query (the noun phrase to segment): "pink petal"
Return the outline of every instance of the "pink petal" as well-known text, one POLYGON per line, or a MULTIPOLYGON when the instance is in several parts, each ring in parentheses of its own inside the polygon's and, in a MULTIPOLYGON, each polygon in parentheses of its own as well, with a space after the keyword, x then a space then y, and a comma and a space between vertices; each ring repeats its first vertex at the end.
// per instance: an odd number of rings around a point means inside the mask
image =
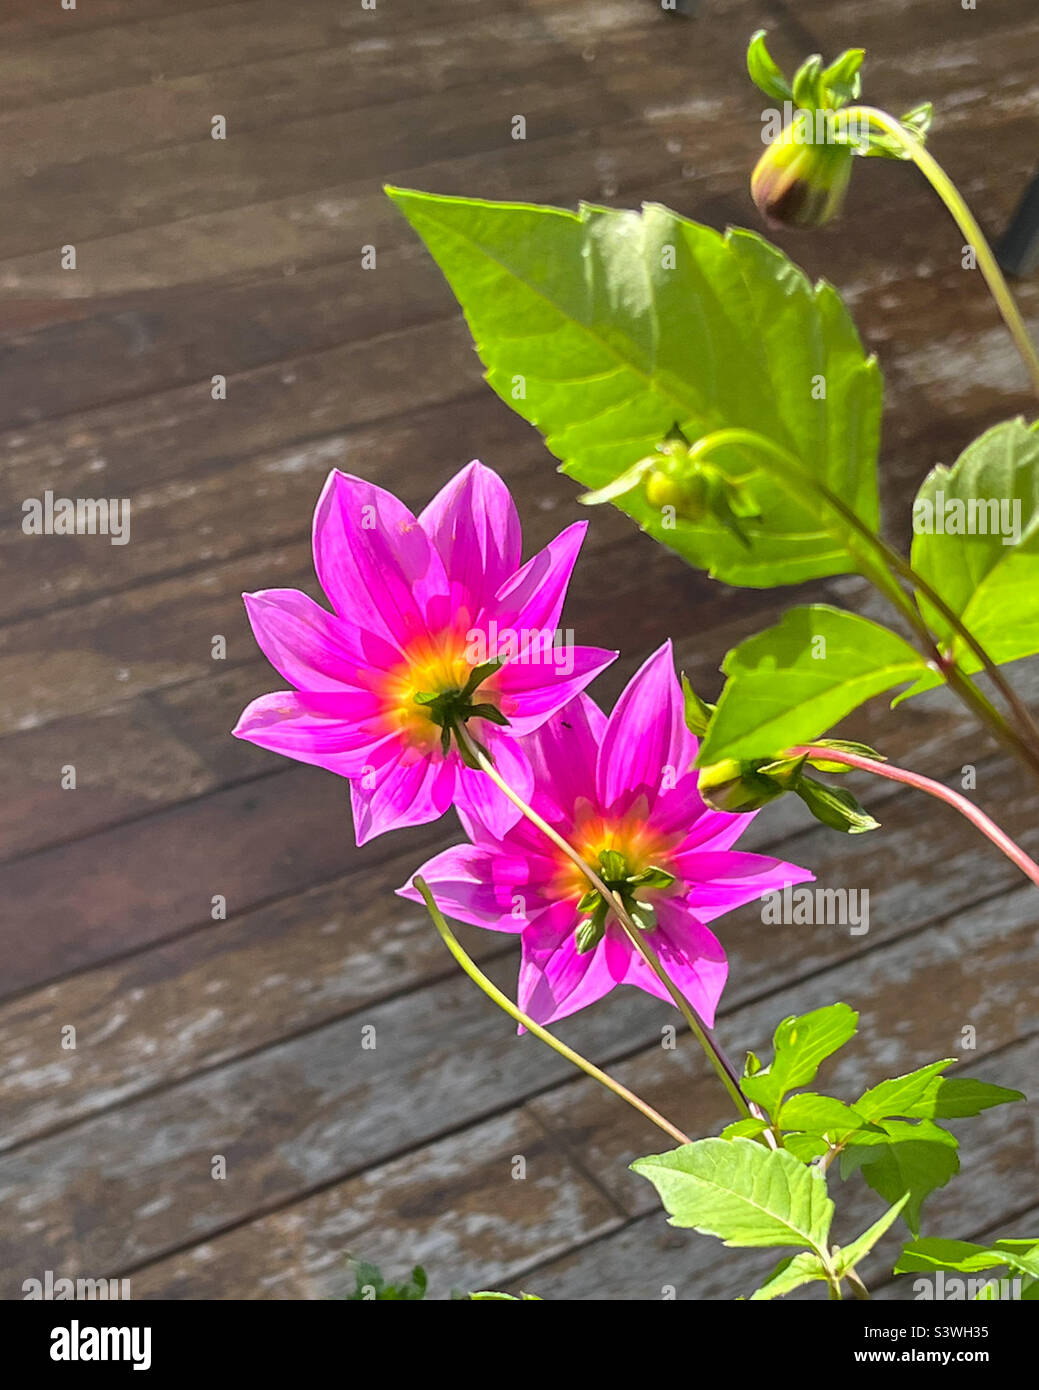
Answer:
MULTIPOLYGON (((655 903, 659 925, 648 937, 669 977, 707 1026, 713 1026, 717 1004, 725 983, 728 967, 724 951, 714 934, 699 921, 680 899, 661 899, 655 903)), ((615 982, 633 985, 658 998, 673 1002, 665 987, 628 941, 618 924, 610 922, 605 940, 607 962, 615 982)))
POLYGON ((438 819, 450 807, 455 787, 455 768, 451 762, 419 754, 395 737, 376 746, 370 764, 362 774, 351 779, 350 786, 356 842, 359 847, 380 834, 402 827, 424 824, 438 819))
POLYGON ((566 529, 537 554, 500 588, 491 608, 500 629, 510 628, 515 632, 556 629, 573 568, 587 528, 587 522, 577 522, 566 529))
POLYGON ((524 738, 521 743, 532 767, 535 789, 532 803, 535 810, 564 835, 571 829, 575 807, 579 800, 593 801, 596 758, 606 724, 606 717, 589 696, 580 695, 542 725, 535 733, 524 738))
POLYGON ((590 952, 578 954, 573 933, 578 920, 575 903, 563 901, 541 916, 523 933, 518 995, 519 1007, 536 1022, 546 1024, 571 1015, 609 993, 616 983, 607 966, 604 941, 590 952))
POLYGON ((401 649, 420 638, 445 627, 451 615, 449 586, 440 556, 412 513, 396 497, 364 480, 332 470, 322 492, 314 517, 314 558, 319 580, 339 616, 350 624, 377 634, 401 649))
POLYGON ((346 688, 366 688, 371 686, 388 662, 399 658, 394 649, 373 634, 350 627, 299 591, 273 589, 242 595, 256 641, 275 669, 296 688, 313 692, 341 692, 346 688))
POLYGON ((246 708, 233 731, 234 736, 305 763, 320 766, 339 775, 350 776, 360 772, 368 759, 372 746, 386 735, 380 724, 381 702, 368 692, 355 691, 332 694, 304 694, 294 691, 283 691, 261 696, 246 708))
MULTIPOLYGON (((550 905, 541 895, 539 885, 530 879, 530 865, 526 860, 487 848, 461 844, 431 858, 417 872, 427 883, 439 908, 447 916, 478 927, 504 932, 519 933, 550 905)), ((401 896, 420 903, 424 900, 412 879, 396 892, 401 896)))
POLYGON ((501 477, 478 461, 473 461, 451 479, 419 516, 419 524, 432 541, 441 558, 452 589, 452 605, 465 605, 473 617, 492 600, 497 590, 519 567, 522 553, 520 521, 512 498, 501 477))
POLYGON ((670 640, 651 655, 625 688, 610 716, 600 750, 597 779, 602 809, 623 808, 639 795, 646 794, 651 811, 662 789, 686 776, 696 752, 696 741, 685 724, 683 695, 674 670, 670 640))
POLYGON ((736 851, 714 852, 697 850, 671 858, 670 867, 691 886, 687 900, 700 921, 708 922, 733 909, 786 886, 814 880, 814 875, 806 869, 766 856, 736 851))
MULTIPOLYGON (((565 650, 552 648, 543 651, 544 660, 526 662, 522 658, 507 663, 480 690, 499 691, 501 712, 510 720, 510 732, 514 737, 528 734, 536 729, 550 716, 575 699, 596 676, 616 659, 618 653, 596 648, 572 647, 565 650)), ((591 779, 584 790, 586 795, 591 795, 593 784, 591 779)))
MULTIPOLYGON (((493 838, 501 839, 520 818, 522 813, 500 790, 491 777, 482 771, 465 767, 458 757, 457 803, 460 811, 478 820, 493 838)), ((518 741, 508 736, 508 731, 478 718, 467 725, 474 738, 486 747, 496 770, 510 788, 528 804, 533 788, 533 775, 529 761, 518 741)))

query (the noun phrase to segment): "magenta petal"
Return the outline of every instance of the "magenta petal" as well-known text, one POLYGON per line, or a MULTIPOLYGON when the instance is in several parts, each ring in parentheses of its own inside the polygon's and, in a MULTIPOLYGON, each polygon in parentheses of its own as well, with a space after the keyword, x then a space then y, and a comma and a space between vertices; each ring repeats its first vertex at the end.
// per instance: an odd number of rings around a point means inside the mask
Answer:
MULTIPOLYGON (((607 719, 589 696, 580 695, 523 740, 522 747, 530 762, 534 779, 533 808, 551 824, 565 828, 573 819, 573 813, 578 800, 589 800, 594 788, 596 758, 607 719)), ((527 833, 525 824, 513 834, 527 833)))
POLYGON ((806 869, 763 855, 732 851, 719 852, 693 851, 673 858, 670 865, 690 886, 688 901, 700 921, 708 922, 735 908, 790 885, 814 880, 814 875, 806 869))
POLYGON ((396 497, 364 480, 332 470, 315 509, 313 536, 315 565, 321 585, 339 616, 349 623, 376 634, 400 648, 445 625, 450 615, 449 586, 440 556, 412 513, 396 497))
MULTIPOLYGON (((467 768, 458 760, 457 802, 460 812, 473 817, 496 839, 502 838, 519 820, 522 813, 499 789, 491 777, 479 770, 467 768)), ((529 761, 520 744, 497 726, 482 720, 473 720, 468 727, 476 739, 485 746, 497 771, 511 789, 528 804, 533 788, 533 775, 529 761)))
POLYGON ((305 694, 294 691, 280 691, 260 697, 246 708, 233 731, 235 736, 267 749, 345 776, 355 775, 363 768, 373 744, 384 736, 380 726, 380 705, 376 697, 367 692, 355 691, 331 694, 305 694))
POLYGON ((515 632, 556 629, 570 579, 587 527, 586 521, 572 524, 539 552, 500 588, 492 607, 499 629, 511 628, 515 632))
MULTIPOLYGON (((510 732, 514 737, 532 733, 550 716, 576 698, 595 677, 615 660, 618 653, 596 648, 572 647, 565 649, 546 651, 544 661, 509 661, 485 687, 500 692, 502 713, 510 720, 510 732)), ((589 781, 585 793, 590 793, 593 783, 589 781)))
POLYGON ((451 479, 419 516, 419 524, 432 541, 441 558, 452 590, 452 605, 465 605, 472 617, 492 601, 497 589, 520 567, 522 543, 520 521, 508 488, 496 473, 475 460, 451 479))
POLYGON ((607 967, 603 941, 592 951, 582 954, 577 953, 573 932, 577 921, 576 907, 572 902, 557 904, 541 916, 523 933, 518 995, 519 1007, 536 1022, 546 1024, 571 1015, 609 993, 616 983, 607 967))
POLYGON ((344 687, 361 688, 371 686, 375 671, 384 669, 383 662, 396 656, 395 651, 378 637, 352 629, 299 591, 274 589, 242 595, 256 641, 275 669, 296 688, 314 692, 342 692, 344 687))
MULTIPOLYGON (((663 899, 656 902, 658 928, 648 937, 670 978, 701 1019, 709 1026, 713 1026, 717 1005, 725 983, 728 967, 724 951, 714 934, 694 916, 690 909, 679 899, 663 899)), ((673 1002, 661 981, 632 947, 617 924, 610 923, 605 941, 607 961, 613 978, 619 983, 633 985, 660 999, 673 1002)))
POLYGON ((653 653, 628 684, 610 715, 599 755, 597 780, 600 800, 604 810, 624 805, 640 794, 646 794, 651 809, 662 790, 686 776, 697 749, 696 741, 685 724, 683 695, 674 671, 670 641, 653 653))
MULTIPOLYGON (((432 858, 416 872, 426 881, 438 906, 444 914, 457 920, 488 929, 514 933, 520 932, 550 904, 540 896, 539 886, 530 882, 530 866, 527 861, 485 848, 463 845, 451 848, 432 858)), ((413 879, 397 891, 400 896, 419 902, 424 901, 413 879)))
POLYGON ((378 835, 394 829, 431 822, 443 815, 451 804, 455 786, 455 769, 451 763, 421 755, 395 738, 376 746, 375 754, 365 772, 351 780, 350 785, 356 844, 361 846, 378 835))

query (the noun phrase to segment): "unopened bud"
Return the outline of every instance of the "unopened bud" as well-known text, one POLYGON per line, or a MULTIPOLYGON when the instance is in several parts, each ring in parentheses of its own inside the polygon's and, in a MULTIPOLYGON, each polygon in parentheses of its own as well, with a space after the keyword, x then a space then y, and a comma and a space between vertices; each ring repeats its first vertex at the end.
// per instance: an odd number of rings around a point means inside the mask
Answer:
POLYGON ((703 800, 716 810, 743 813, 756 810, 782 794, 785 788, 772 779, 759 773, 754 764, 731 759, 726 759, 699 770, 698 789, 703 800))
POLYGON ((776 225, 820 226, 832 220, 841 211, 851 175, 854 152, 848 143, 816 138, 821 131, 815 112, 799 110, 779 138, 765 149, 752 175, 751 192, 756 206, 769 223, 776 225))

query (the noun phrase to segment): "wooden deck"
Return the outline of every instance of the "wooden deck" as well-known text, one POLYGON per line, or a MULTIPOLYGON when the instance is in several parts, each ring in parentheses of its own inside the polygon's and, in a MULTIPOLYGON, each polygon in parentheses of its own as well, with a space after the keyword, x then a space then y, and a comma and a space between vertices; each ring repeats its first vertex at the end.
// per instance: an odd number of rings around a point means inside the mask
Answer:
MULTIPOLYGON (((379 190, 382 180, 442 191, 571 203, 662 201, 712 224, 757 224, 747 191, 762 104, 741 73, 747 35, 764 23, 784 60, 865 44, 870 98, 901 110, 931 96, 938 112, 933 146, 997 235, 1035 166, 1039 29, 1033 0, 962 9, 949 0, 708 0, 686 21, 641 0, 380 0, 372 12, 353 0, 79 0, 78 10, 7 0, 0 21, 0 776, 0 1265, 7 1299, 31 1276, 130 1276, 135 1298, 329 1298, 348 1289, 347 1251, 381 1262, 390 1276, 423 1262, 440 1297, 453 1287, 524 1286, 551 1298, 732 1298, 774 1261, 668 1228, 650 1189, 624 1166, 659 1135, 512 1026, 461 977, 420 913, 391 894, 417 863, 458 836, 448 822, 352 847, 344 783, 229 738, 238 711, 273 682, 246 625, 240 591, 285 584, 316 593, 307 540, 312 505, 330 466, 364 473, 416 505, 475 454, 502 472, 519 498, 528 553, 580 513, 538 438, 484 387, 465 327, 438 272, 379 190), (50 488, 59 496, 132 498, 132 541, 22 535, 21 502, 50 488), (227 376, 227 400, 211 400, 212 375, 227 376), (210 139, 212 115, 227 117, 227 140, 210 139), (211 920, 213 894, 227 898, 227 921, 211 920), (78 269, 61 269, 59 247, 72 243, 78 269), (364 244, 377 247, 378 270, 361 269, 364 244), (526 115, 527 140, 510 138, 514 114, 526 115)), ((1010 865, 950 811, 871 785, 882 832, 848 841, 781 805, 760 817, 746 840, 814 868, 822 884, 870 889, 871 931, 863 938, 825 927, 765 928, 751 908, 719 923, 733 965, 718 1032, 731 1052, 763 1047, 783 1015, 843 998, 863 1013, 862 1034, 827 1080, 851 1086, 961 1049, 961 1029, 977 1029, 970 1073, 1034 1092, 1039 1059, 1034 896, 1010 865)), ((978 275, 962 270, 960 237, 912 169, 872 160, 860 167, 843 225, 783 245, 843 290, 887 374, 884 499, 895 518, 925 472, 995 421, 1031 409, 1024 376, 978 275)), ((605 701, 665 636, 707 694, 726 648, 808 592, 880 611, 853 579, 768 595, 711 584, 613 514, 595 516, 566 611, 581 640, 625 650, 597 691, 605 701)), ((669 1009, 627 989, 559 1031, 698 1135, 730 1118, 693 1046, 659 1047, 669 1009)), ((1039 1230, 1034 1103, 963 1124, 963 1175, 929 1203, 928 1231, 960 1237, 1039 1230)), ((979 798, 1036 850, 1039 796, 956 708, 938 698, 856 720, 857 734, 949 781, 976 764, 979 798)), ((507 990, 515 987, 513 946, 470 930, 463 938, 507 990)), ((877 1199, 850 1185, 839 1219, 842 1237, 871 1220, 877 1199)), ((1019 286, 1033 329, 1039 329, 1039 284, 1019 286)), ((1024 669, 1018 684, 1039 700, 1039 671, 1024 669)))

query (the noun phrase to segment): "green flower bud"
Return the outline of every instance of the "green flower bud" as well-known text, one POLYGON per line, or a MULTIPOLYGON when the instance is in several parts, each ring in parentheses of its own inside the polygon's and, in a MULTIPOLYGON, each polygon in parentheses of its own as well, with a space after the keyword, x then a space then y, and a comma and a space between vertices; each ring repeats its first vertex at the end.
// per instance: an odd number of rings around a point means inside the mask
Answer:
POLYGON ((760 774, 753 763, 747 763, 732 759, 726 759, 700 770, 697 788, 704 801, 716 810, 731 812, 747 812, 758 809, 782 794, 785 788, 771 778, 760 774))
POLYGON ((821 226, 833 219, 841 210, 851 175, 854 152, 851 144, 836 142, 826 136, 830 134, 827 112, 799 110, 780 137, 768 146, 758 162, 751 179, 751 193, 756 206, 769 223, 777 225, 821 226))
POLYGON ((649 474, 645 486, 647 502, 656 507, 672 506, 677 515, 690 522, 702 521, 707 512, 707 479, 702 471, 691 470, 686 478, 681 478, 663 468, 658 468, 649 474))

